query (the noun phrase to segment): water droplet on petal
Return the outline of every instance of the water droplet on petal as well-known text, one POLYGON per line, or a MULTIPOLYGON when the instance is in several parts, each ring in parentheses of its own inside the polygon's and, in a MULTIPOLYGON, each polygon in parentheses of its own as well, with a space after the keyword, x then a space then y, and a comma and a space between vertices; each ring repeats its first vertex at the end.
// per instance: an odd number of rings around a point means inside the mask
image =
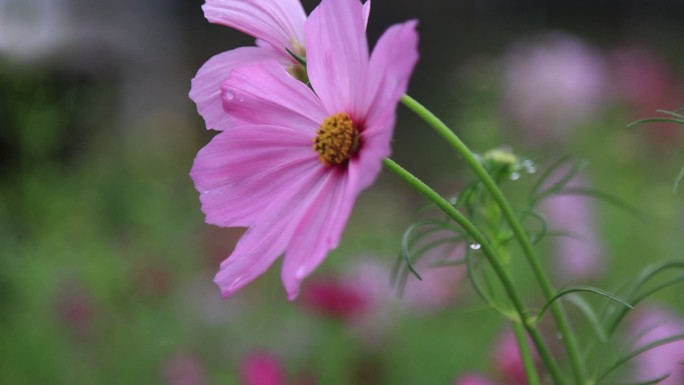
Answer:
POLYGON ((510 175, 510 180, 515 181, 519 179, 520 179, 521 175, 520 173, 516 172, 512 172, 510 175))
POLYGON ((233 100, 235 96, 235 94, 231 91, 226 91, 224 94, 224 98, 229 101, 233 100))
POLYGON ((481 244, 474 242, 469 245, 469 247, 473 250, 479 250, 481 248, 481 244))

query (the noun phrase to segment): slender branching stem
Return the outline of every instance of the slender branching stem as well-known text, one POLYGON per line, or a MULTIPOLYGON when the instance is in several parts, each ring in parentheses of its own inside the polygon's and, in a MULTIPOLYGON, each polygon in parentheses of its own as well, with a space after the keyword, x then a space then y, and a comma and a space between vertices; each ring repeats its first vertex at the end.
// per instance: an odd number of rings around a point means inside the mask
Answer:
MULTIPOLYGON (((555 290, 538 257, 530 240, 517 216, 496 183, 471 151, 454 132, 430 111, 410 96, 404 95, 401 102, 424 120, 458 152, 487 189, 501 210, 518 242, 547 300, 554 298, 555 290)), ((555 301, 551 304, 550 308, 567 351, 576 384, 586 384, 587 370, 584 362, 581 357, 576 337, 572 331, 566 314, 559 302, 555 301)))
MULTIPOLYGON (((502 264, 491 244, 473 223, 453 206, 443 197, 415 176, 392 160, 388 158, 383 161, 384 166, 394 173, 427 198, 458 224, 472 237, 473 241, 481 245, 481 250, 494 270, 515 309, 517 317, 514 322, 521 324, 525 329, 532 340, 550 375, 556 384, 561 385, 566 383, 555 360, 538 330, 535 323, 530 320, 526 307, 523 302, 522 298, 502 264)), ((528 377, 533 378, 536 374, 528 373, 528 377)))

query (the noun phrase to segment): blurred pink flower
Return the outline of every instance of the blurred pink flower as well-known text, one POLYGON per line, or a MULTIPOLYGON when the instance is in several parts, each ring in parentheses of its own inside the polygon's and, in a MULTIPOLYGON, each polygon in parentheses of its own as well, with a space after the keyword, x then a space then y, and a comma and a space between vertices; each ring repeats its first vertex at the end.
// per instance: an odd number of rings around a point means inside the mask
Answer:
MULTIPOLYGON (((680 385, 684 383, 684 345, 684 341, 677 341, 654 348, 639 355, 634 358, 635 371, 633 380, 640 381, 652 380, 670 373, 668 378, 657 384, 662 385, 680 385)), ((662 309, 651 309, 637 313, 632 325, 633 334, 641 336, 635 347, 639 347, 678 334, 684 333, 684 320, 669 311, 662 309)))
POLYGON ((305 308, 315 313, 344 321, 350 321, 356 319, 361 316, 367 311, 371 305, 371 300, 368 295, 359 287, 341 279, 327 277, 329 278, 313 280, 305 287, 302 294, 301 303, 305 308))
MULTIPOLYGON (((541 206, 544 213, 548 228, 553 231, 561 231, 567 233, 560 236, 555 236, 550 239, 554 242, 556 261, 556 270, 559 277, 565 281, 599 276, 603 269, 604 262, 602 245, 595 226, 593 198, 588 196, 566 194, 558 195, 545 199, 541 206)), ((567 187, 587 186, 588 182, 580 175, 568 183, 567 187)))
POLYGON ((355 263, 346 271, 331 277, 325 277, 309 282, 302 291, 301 305, 305 308, 315 313, 352 322, 356 328, 375 335, 374 329, 387 329, 390 322, 398 314, 406 311, 422 313, 434 312, 444 308, 453 302, 458 296, 464 273, 464 269, 460 267, 426 267, 423 262, 418 265, 423 281, 409 277, 401 296, 390 283, 391 271, 390 267, 373 261, 373 257, 366 257, 359 263, 355 263))
POLYGON ((266 353, 256 353, 244 357, 240 365, 240 369, 241 385, 286 385, 286 380, 285 371, 281 364, 280 360, 276 357, 266 353))
POLYGON ((469 373, 461 376, 454 382, 454 385, 496 385, 496 382, 492 381, 489 379, 479 374, 473 373, 469 373))
MULTIPOLYGON (((494 345, 493 356, 494 365, 497 371, 506 384, 517 385, 523 385, 527 384, 527 377, 523 362, 515 335, 512 330, 506 330, 497 340, 494 345)), ((528 344, 534 353, 534 347, 528 343, 528 344)), ((534 359, 537 360, 537 355, 533 354, 534 359)))
POLYGON ((163 368, 163 377, 166 385, 201 385, 206 383, 206 377, 204 369, 199 361, 192 355, 185 353, 177 353, 168 359, 163 368))
POLYGON ((363 6, 357 0, 323 0, 306 22, 307 70, 313 89, 292 77, 275 61, 267 61, 233 70, 222 86, 223 107, 237 126, 216 136, 197 155, 191 172, 208 223, 224 226, 249 226, 230 257, 223 262, 215 280, 225 298, 264 272, 281 254, 285 253, 281 277, 290 299, 297 297, 301 281, 319 265, 330 250, 336 247, 357 195, 374 181, 380 171, 382 159, 389 155, 397 102, 406 89, 411 71, 417 60, 417 37, 414 20, 391 27, 379 40, 373 54, 369 57, 365 31, 363 6))
MULTIPOLYGON (((612 51, 609 56, 614 80, 614 92, 617 98, 625 104, 633 119, 640 119, 653 116, 658 109, 673 110, 684 106, 684 93, 683 80, 661 55, 649 48, 635 46, 618 48, 612 51)), ((675 124, 658 124, 658 126, 646 130, 658 143, 666 145, 677 141, 677 137, 680 136, 681 128, 675 124)))
POLYGON ((83 285, 75 282, 68 282, 65 286, 58 291, 55 301, 57 315, 60 321, 73 337, 77 339, 86 339, 92 334, 95 320, 95 312, 92 297, 83 285))
MULTIPOLYGON (((257 47, 242 47, 219 54, 213 57, 202 66, 193 80, 189 97, 197 104, 198 112, 205 120, 208 129, 225 130, 231 126, 230 117, 222 110, 221 85, 228 77, 232 69, 268 60, 275 60, 288 69, 292 74, 300 76, 303 71, 297 61, 288 51, 305 58, 305 27, 306 15, 299 0, 207 0, 202 8, 208 21, 237 29, 256 38, 257 47)), ((364 26, 367 21, 370 10, 370 1, 363 6, 364 26)))
POLYGON ((681 86, 682 80, 664 58, 649 48, 639 47, 624 47, 612 51, 609 56, 615 79, 615 90, 616 96, 629 105, 631 111, 638 117, 648 114, 652 114, 658 109, 673 109, 681 107, 683 94, 681 86))
POLYGON ((607 76, 607 68, 603 58, 599 53, 578 38, 563 33, 550 33, 537 39, 524 41, 514 45, 504 58, 504 109, 526 136, 528 140, 544 143, 550 141, 560 141, 566 138, 572 128, 595 117, 606 100, 608 87, 607 76))

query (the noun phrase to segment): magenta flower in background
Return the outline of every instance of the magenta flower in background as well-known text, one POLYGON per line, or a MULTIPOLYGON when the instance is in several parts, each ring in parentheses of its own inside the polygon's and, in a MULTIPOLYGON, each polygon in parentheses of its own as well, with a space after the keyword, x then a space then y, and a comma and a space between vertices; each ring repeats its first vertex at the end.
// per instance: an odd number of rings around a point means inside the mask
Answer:
MULTIPOLYGON (((652 380, 670 373, 668 378, 657 384, 662 385, 680 385, 684 383, 684 365, 680 364, 684 361, 684 341, 677 341, 654 348, 639 355, 634 358, 634 377, 629 380, 642 381, 652 380)), ((662 309, 650 309, 639 312, 632 323, 632 330, 634 335, 641 336, 635 347, 639 347, 678 334, 684 333, 684 320, 669 311, 662 309)))
MULTIPOLYGON (((237 29, 256 38, 257 47, 243 47, 218 54, 206 62, 200 69, 192 82, 190 97, 197 105, 198 112, 204 119, 208 129, 225 130, 231 126, 230 118, 223 110, 221 95, 221 85, 228 77, 232 69, 266 60, 276 60, 294 75, 303 76, 304 70, 289 51, 302 57, 306 57, 304 27, 306 19, 306 14, 299 0, 207 0, 203 6, 204 14, 208 21, 237 29)), ((364 22, 367 22, 370 10, 370 0, 363 6, 364 22)))
MULTIPOLYGON (((523 361, 515 335, 512 330, 506 330, 496 341, 493 350, 493 359, 494 365, 497 371, 506 384, 515 385, 525 385, 528 383, 523 361)), ((536 361, 539 358, 533 349, 533 357, 536 361)), ((528 340, 528 346, 533 346, 528 340)))
POLYGON ((243 358, 240 368, 241 385, 286 385, 286 381, 285 370, 281 364, 280 360, 276 357, 266 353, 254 353, 243 358))
POLYGON ((301 281, 318 266, 329 251, 336 247, 357 195, 376 179, 383 159, 389 155, 397 102, 407 87, 410 75, 418 57, 414 20, 391 27, 380 39, 370 57, 365 36, 364 7, 356 0, 324 0, 312 13, 305 25, 308 76, 313 89, 293 77, 276 61, 266 61, 233 70, 222 86, 223 109, 235 123, 234 127, 217 135, 197 155, 191 172, 208 223, 224 226, 249 226, 230 257, 222 263, 215 280, 224 296, 228 296, 260 275, 281 255, 285 254, 281 276, 290 300, 297 296, 301 281))
POLYGON ((567 34, 553 33, 532 40, 524 41, 512 47, 504 59, 503 81, 504 95, 504 110, 526 136, 527 139, 541 143, 552 141, 560 141, 566 138, 572 128, 595 117, 607 99, 607 67, 601 54, 579 39, 567 34))
POLYGON ((461 376, 454 382, 454 385, 496 385, 496 382, 492 381, 489 379, 479 374, 473 373, 469 373, 461 376))
MULTIPOLYGON (((649 116, 653 116, 658 109, 675 110, 681 107, 684 102, 684 81, 681 77, 662 55, 650 48, 635 46, 619 47, 611 51, 609 56, 614 82, 614 92, 616 96, 626 107, 633 119, 641 119, 649 116)), ((676 124, 664 124, 660 123, 643 131, 658 144, 665 146, 670 146, 681 141, 681 127, 676 124)))
POLYGON ((308 310, 314 313, 343 321, 352 321, 360 317, 366 313, 371 305, 371 299, 368 294, 364 292, 363 288, 353 285, 348 281, 333 277, 311 281, 306 287, 302 294, 301 303, 308 310))

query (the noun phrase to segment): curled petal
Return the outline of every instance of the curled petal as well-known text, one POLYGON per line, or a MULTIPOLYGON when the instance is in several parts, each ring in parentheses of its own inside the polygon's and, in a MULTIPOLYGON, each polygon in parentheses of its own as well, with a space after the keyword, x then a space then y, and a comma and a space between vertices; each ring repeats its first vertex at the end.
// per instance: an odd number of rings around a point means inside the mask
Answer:
POLYGON ((222 85, 222 92, 223 108, 233 122, 237 123, 279 125, 284 125, 309 132, 313 132, 318 129, 326 114, 315 94, 303 83, 291 76, 274 60, 240 68, 232 71, 230 76, 222 85))
POLYGON ((281 59, 271 50, 255 47, 243 47, 216 55, 207 61, 199 70, 191 83, 190 97, 197 105, 198 112, 204 119, 208 129, 224 130, 232 126, 223 108, 221 97, 221 85, 228 77, 230 73, 234 68, 266 60, 281 59))
POLYGON ((225 25, 248 34, 269 44, 286 55, 285 47, 296 52, 304 43, 304 32, 303 28, 306 18, 306 14, 298 0, 207 0, 203 6, 205 16, 210 22, 225 25))

